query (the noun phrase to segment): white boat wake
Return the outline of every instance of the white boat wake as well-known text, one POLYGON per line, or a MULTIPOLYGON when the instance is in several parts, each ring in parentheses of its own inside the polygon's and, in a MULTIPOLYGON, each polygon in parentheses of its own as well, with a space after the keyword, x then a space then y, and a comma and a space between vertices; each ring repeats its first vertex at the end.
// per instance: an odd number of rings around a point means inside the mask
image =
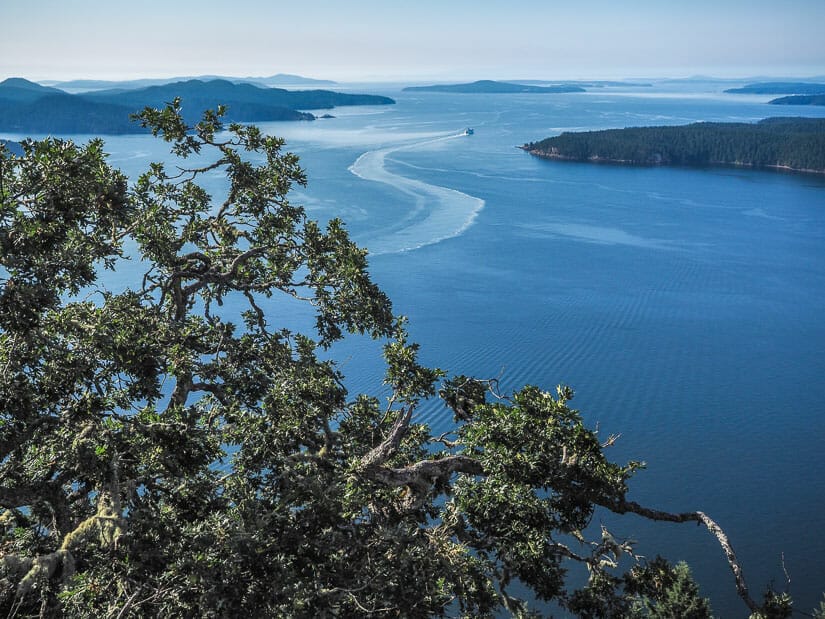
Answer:
POLYGON ((398 208, 399 213, 387 213, 388 225, 382 233, 368 238, 364 242, 371 255, 376 255, 409 251, 459 236, 471 225, 485 204, 484 200, 456 190, 405 177, 391 172, 386 167, 386 156, 399 151, 413 149, 439 142, 464 137, 464 132, 413 143, 370 151, 361 155, 349 168, 350 172, 362 179, 386 184, 412 199, 413 208, 404 214, 400 210, 409 203, 406 199, 398 208))

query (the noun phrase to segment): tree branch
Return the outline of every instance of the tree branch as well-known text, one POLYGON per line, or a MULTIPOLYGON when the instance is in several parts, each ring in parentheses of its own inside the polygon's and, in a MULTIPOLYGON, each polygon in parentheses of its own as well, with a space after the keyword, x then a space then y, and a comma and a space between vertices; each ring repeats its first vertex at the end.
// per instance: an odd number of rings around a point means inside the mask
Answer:
POLYGON ((741 567, 738 562, 736 555, 728 538, 720 526, 703 512, 699 511, 676 514, 644 507, 635 502, 622 499, 615 503, 598 503, 617 514, 633 513, 651 520, 680 523, 693 521, 702 524, 715 536, 723 551, 734 576, 738 595, 753 613, 757 612, 760 607, 750 596, 741 567))
POLYGON ((361 467, 365 468, 380 465, 387 461, 397 450, 399 444, 407 430, 414 408, 412 405, 405 409, 401 409, 400 413, 392 427, 386 439, 380 444, 365 455, 361 461, 361 467))
POLYGON ((62 479, 46 481, 41 483, 15 487, 0 487, 0 508, 13 509, 46 503, 51 509, 58 535, 62 535, 71 528, 72 520, 71 512, 67 503, 67 499, 60 486, 62 479))
POLYGON ((265 253, 269 249, 265 247, 254 247, 235 256, 225 271, 218 271, 214 267, 204 272, 197 273, 182 271, 172 274, 171 279, 179 279, 185 277, 197 277, 196 281, 181 290, 186 298, 209 283, 226 283, 236 276, 243 263, 249 259, 257 257, 265 253))
POLYGON ((461 455, 454 455, 436 460, 425 460, 400 468, 383 467, 376 463, 365 465, 362 471, 370 478, 390 486, 412 486, 418 488, 430 487, 435 479, 442 478, 458 472, 470 475, 479 475, 483 473, 483 466, 474 458, 461 455))

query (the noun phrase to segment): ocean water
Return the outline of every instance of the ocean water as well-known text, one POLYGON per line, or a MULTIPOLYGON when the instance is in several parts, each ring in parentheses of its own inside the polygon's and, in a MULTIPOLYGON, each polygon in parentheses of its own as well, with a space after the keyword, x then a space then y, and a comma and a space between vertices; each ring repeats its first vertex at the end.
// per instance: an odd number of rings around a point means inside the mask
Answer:
MULTIPOLYGON (((409 316, 411 334, 422 346, 422 360, 451 372, 498 378, 506 391, 531 383, 550 389, 563 382, 576 390, 575 404, 590 425, 622 436, 610 453, 615 460, 644 460, 649 466, 632 480, 629 498, 668 511, 704 510, 725 529, 738 555, 754 598, 770 583, 795 595, 797 609, 810 612, 825 590, 825 458, 825 178, 738 169, 639 168, 543 161, 516 147, 563 131, 700 121, 752 121, 776 115, 825 116, 825 108, 769 107, 766 97, 723 95, 719 85, 670 85, 649 89, 602 89, 580 95, 470 95, 401 92, 395 85, 370 89, 397 98, 397 106, 333 109, 336 118, 308 123, 264 123, 266 131, 283 136, 306 168, 310 186, 292 194, 316 219, 343 218, 355 239, 369 248, 371 272, 392 298, 397 312, 409 316), (460 135, 466 127, 474 127, 475 136, 460 135)), ((597 514, 593 524, 606 524, 617 537, 637 539, 640 554, 687 560, 720 617, 748 615, 736 596, 733 578, 715 539, 701 527, 646 522, 638 517, 597 514)), ((353 391, 377 391, 383 374, 377 344, 355 337, 334 349, 353 391)), ((144 135, 107 138, 111 160, 134 176, 165 154, 165 145, 144 135)), ((421 408, 420 417, 440 433, 452 422, 445 408, 435 404, 421 408)), ((290 320, 288 307, 274 301, 269 310, 290 320)), ((207 180, 220 193, 220 178, 207 180)))

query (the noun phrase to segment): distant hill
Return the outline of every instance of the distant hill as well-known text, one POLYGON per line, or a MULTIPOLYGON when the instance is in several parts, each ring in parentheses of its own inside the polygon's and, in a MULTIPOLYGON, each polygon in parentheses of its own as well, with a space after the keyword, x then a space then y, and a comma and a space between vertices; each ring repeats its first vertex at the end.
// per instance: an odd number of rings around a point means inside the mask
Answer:
MULTIPOLYGON (((143 131, 128 119, 134 109, 122 106, 87 101, 65 94, 49 95, 36 100, 12 106, 0 105, 0 130, 7 132, 24 133, 56 134, 77 133, 119 134, 143 131)), ((0 102, 3 94, 0 89, 0 102)))
POLYGON ((403 91, 463 93, 504 94, 527 93, 562 93, 585 92, 585 89, 579 86, 567 84, 548 86, 540 86, 488 80, 483 80, 465 84, 418 86, 405 87, 403 91))
POLYGON ((204 109, 222 103, 229 108, 229 115, 235 120, 252 121, 275 119, 261 117, 262 107, 302 110, 331 109, 337 106, 360 105, 383 105, 395 103, 391 98, 381 96, 341 93, 325 90, 301 90, 293 91, 277 88, 268 88, 246 83, 237 83, 217 79, 212 81, 191 80, 133 90, 108 90, 85 93, 81 95, 88 100, 129 106, 138 109, 148 105, 156 106, 177 96, 183 99, 187 108, 204 109))
POLYGON ((48 95, 65 94, 64 92, 55 88, 45 87, 22 78, 9 78, 0 82, 0 99, 17 103, 24 102, 31 102, 48 95))
POLYGON ((92 133, 113 134, 142 132, 143 128, 129 119, 130 115, 148 106, 160 107, 180 96, 182 100, 185 119, 189 122, 198 121, 202 110, 222 104, 227 106, 226 121, 255 122, 281 120, 314 120, 314 115, 303 110, 327 109, 347 105, 382 105, 395 103, 392 99, 380 96, 340 93, 324 90, 290 91, 247 84, 237 84, 224 80, 201 81, 192 80, 129 90, 113 89, 72 95, 54 88, 47 88, 20 78, 14 78, 0 83, 0 131, 20 133, 92 133))
POLYGON ((755 124, 743 123, 697 123, 681 126, 640 127, 587 132, 572 132, 524 145, 524 149, 534 155, 548 159, 640 165, 684 165, 689 166, 732 165, 762 168, 777 168, 798 171, 825 173, 825 119, 809 118, 769 118, 755 124))
POLYGON ((825 105, 825 93, 817 95, 796 95, 781 97, 770 101, 769 104, 780 105, 825 105))
POLYGON ((268 77, 231 77, 214 75, 167 78, 149 78, 117 81, 80 79, 65 81, 54 81, 44 82, 45 85, 66 90, 81 90, 85 91, 118 89, 131 90, 192 80, 209 81, 218 79, 238 83, 252 83, 269 86, 283 85, 298 86, 321 86, 336 85, 334 81, 309 78, 297 75, 287 74, 278 74, 268 77))
POLYGON ((821 83, 801 82, 764 82, 760 83, 749 84, 743 87, 728 89, 723 92, 735 94, 783 94, 794 95, 792 94, 804 95, 825 94, 825 84, 821 83))

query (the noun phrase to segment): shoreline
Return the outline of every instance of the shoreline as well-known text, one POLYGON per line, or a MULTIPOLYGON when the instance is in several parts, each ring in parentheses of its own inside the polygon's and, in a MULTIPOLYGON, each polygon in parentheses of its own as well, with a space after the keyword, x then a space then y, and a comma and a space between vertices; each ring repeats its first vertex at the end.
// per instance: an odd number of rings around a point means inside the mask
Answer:
POLYGON ((572 162, 631 166, 636 167, 677 167, 684 168, 729 167, 803 174, 813 174, 825 176, 825 169, 818 169, 796 168, 787 165, 775 164, 756 165, 751 163, 743 162, 710 161, 705 164, 673 164, 666 162, 643 162, 627 159, 614 159, 595 155, 585 158, 569 156, 558 153, 554 153, 537 149, 532 149, 527 145, 517 147, 531 155, 543 159, 572 162))

